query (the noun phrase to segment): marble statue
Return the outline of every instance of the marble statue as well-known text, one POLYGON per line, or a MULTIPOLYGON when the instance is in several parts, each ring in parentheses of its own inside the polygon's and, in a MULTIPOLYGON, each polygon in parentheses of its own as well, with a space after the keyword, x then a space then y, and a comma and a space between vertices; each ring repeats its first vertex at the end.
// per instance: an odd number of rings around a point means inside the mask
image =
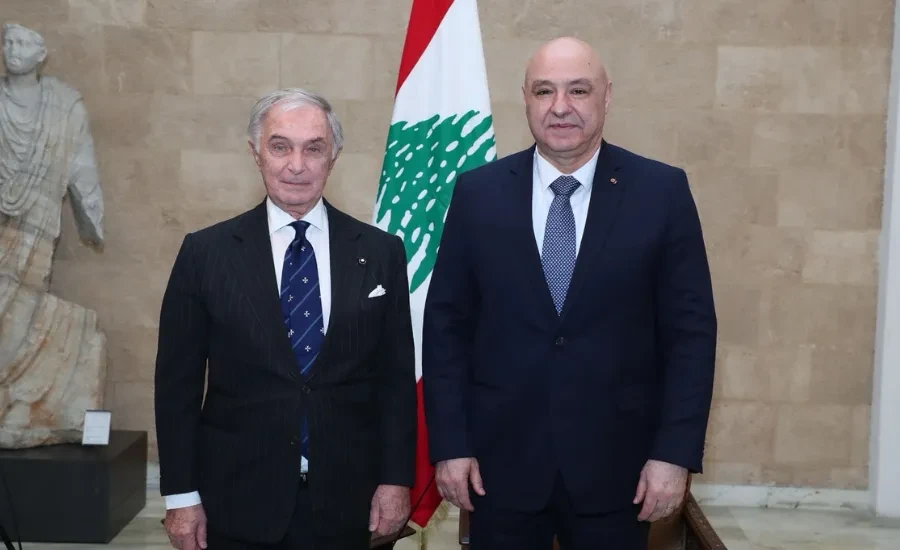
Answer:
POLYGON ((98 329, 97 313, 49 293, 52 262, 59 236, 64 198, 68 193, 81 239, 101 249, 103 241, 103 201, 86 111, 79 93, 56 78, 41 75, 39 69, 48 54, 42 37, 35 31, 9 23, 2 28, 2 47, 6 73, 0 81, 0 448, 21 448, 80 441, 85 409, 102 408, 106 374, 106 336, 98 329))

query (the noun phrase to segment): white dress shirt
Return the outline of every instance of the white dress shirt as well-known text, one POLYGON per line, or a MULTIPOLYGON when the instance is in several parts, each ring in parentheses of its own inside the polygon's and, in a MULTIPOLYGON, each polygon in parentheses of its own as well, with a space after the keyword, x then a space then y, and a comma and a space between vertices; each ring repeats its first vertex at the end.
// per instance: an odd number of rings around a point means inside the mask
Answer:
MULTIPOLYGON (((331 298, 331 282, 329 236, 329 226, 324 202, 320 199, 316 205, 301 219, 310 223, 305 236, 312 246, 315 256, 320 286, 324 326, 327 331, 330 316, 331 298)), ((289 225, 296 220, 268 199, 266 203, 268 218, 268 225, 277 284, 276 292, 280 292, 282 272, 285 252, 295 236, 295 230, 289 225)))
MULTIPOLYGON (((329 323, 331 302, 331 279, 328 216, 322 199, 301 219, 310 223, 305 236, 312 246, 316 259, 320 287, 324 326, 326 331, 329 323)), ((295 219, 267 198, 266 206, 269 235, 277 285, 273 292, 280 293, 284 256, 288 247, 295 237, 295 230, 290 225, 295 219)), ((199 492, 194 491, 190 493, 167 495, 165 498, 167 510, 201 504, 199 492)), ((308 471, 307 459, 301 458, 301 471, 308 471)))
POLYGON ((532 219, 535 238, 539 253, 542 254, 544 236, 550 207, 555 197, 554 191, 549 187, 558 177, 565 175, 570 175, 579 181, 581 185, 570 195, 570 202, 573 212, 576 228, 576 256, 579 251, 585 227, 595 171, 599 155, 599 147, 591 159, 572 174, 563 174, 541 155, 536 147, 535 149, 533 168, 532 219))

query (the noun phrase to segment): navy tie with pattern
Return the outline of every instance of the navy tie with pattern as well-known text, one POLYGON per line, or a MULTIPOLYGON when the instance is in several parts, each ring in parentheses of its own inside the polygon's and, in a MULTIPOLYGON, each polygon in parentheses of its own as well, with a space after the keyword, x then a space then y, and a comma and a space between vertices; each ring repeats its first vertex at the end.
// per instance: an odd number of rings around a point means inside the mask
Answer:
MULTIPOLYGON (((290 224, 295 230, 295 237, 286 251, 283 265, 280 295, 284 321, 288 337, 296 359, 301 377, 306 376, 319 352, 324 335, 323 309, 321 301, 317 265, 314 251, 305 234, 310 223, 300 220, 290 224)), ((303 457, 308 459, 308 422, 303 420, 301 451, 303 457)))
POLYGON ((542 248, 542 265, 549 289, 558 314, 561 312, 575 266, 576 256, 576 229, 574 217, 569 198, 581 184, 573 176, 560 176, 550 186, 555 195, 549 210, 542 248))

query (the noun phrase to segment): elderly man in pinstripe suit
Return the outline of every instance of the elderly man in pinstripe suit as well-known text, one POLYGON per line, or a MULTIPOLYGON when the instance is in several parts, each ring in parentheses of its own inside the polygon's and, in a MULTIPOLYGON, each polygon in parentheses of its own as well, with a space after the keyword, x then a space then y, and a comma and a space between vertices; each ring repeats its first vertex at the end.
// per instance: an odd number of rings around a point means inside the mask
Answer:
POLYGON ((257 207, 236 217, 187 235, 177 256, 162 303, 155 385, 155 402, 162 491, 168 509, 164 524, 173 545, 180 550, 239 548, 364 549, 372 536, 397 532, 407 520, 414 469, 416 405, 413 339, 409 308, 405 249, 400 239, 342 213, 321 196, 343 145, 342 128, 327 100, 302 90, 290 89, 266 95, 254 107, 249 125, 250 149, 265 184, 266 198, 257 207))

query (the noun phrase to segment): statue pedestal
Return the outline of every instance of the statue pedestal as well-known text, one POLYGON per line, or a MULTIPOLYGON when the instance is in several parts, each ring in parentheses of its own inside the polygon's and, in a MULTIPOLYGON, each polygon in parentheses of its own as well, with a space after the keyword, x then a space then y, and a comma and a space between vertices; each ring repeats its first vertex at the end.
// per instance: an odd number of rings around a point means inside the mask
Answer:
POLYGON ((95 447, 69 444, 14 450, 0 449, 0 522, 13 539, 20 538, 24 542, 109 543, 146 505, 148 444, 146 432, 111 430, 109 445, 95 447))

